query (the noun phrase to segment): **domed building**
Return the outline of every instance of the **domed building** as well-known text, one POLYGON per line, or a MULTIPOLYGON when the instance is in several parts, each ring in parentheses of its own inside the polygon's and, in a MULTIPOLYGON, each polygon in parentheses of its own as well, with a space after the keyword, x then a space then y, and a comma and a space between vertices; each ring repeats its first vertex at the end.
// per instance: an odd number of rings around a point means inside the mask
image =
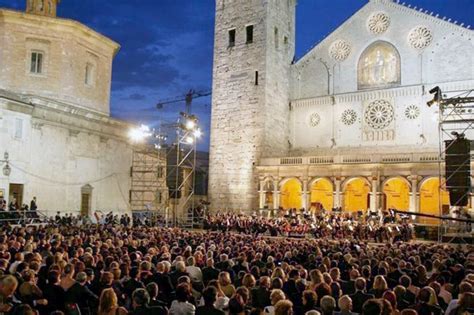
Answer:
POLYGON ((28 204, 35 195, 39 209, 47 211, 78 212, 89 215, 93 210, 112 211, 129 211, 129 192, 131 188, 130 172, 133 150, 127 139, 127 132, 131 125, 110 117, 110 95, 112 62, 119 49, 117 43, 86 26, 76 21, 56 17, 59 0, 27 0, 26 13, 0 8, 0 146, 6 155, 0 166, 3 171, 0 175, 0 195, 10 202, 15 198, 18 205, 28 204))

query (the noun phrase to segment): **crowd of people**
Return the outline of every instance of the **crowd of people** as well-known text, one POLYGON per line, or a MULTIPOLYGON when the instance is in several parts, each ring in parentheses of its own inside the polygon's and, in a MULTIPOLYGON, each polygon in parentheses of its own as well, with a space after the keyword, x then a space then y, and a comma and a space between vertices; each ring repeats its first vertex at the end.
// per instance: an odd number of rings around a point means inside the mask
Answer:
POLYGON ((378 315, 472 314, 474 307, 474 252, 472 247, 455 247, 444 245, 407 242, 397 242, 375 245, 362 240, 348 239, 270 237, 252 234, 186 230, 126 224, 127 219, 120 216, 118 224, 112 220, 103 224, 86 224, 74 226, 60 220, 49 225, 20 227, 3 226, 0 231, 0 314, 104 314, 237 315, 330 315, 334 314, 347 315, 359 314, 378 315))
POLYGON ((323 211, 316 213, 299 213, 291 212, 272 217, 231 213, 219 213, 207 215, 204 219, 204 229, 214 231, 232 231, 245 234, 300 237, 311 236, 318 238, 326 238, 337 239, 354 238, 360 240, 372 240, 378 242, 382 242, 390 240, 400 240, 407 241, 413 239, 413 227, 408 220, 403 219, 396 215, 388 213, 385 215, 370 214, 365 216, 358 213, 340 212, 333 211, 329 212, 323 211))

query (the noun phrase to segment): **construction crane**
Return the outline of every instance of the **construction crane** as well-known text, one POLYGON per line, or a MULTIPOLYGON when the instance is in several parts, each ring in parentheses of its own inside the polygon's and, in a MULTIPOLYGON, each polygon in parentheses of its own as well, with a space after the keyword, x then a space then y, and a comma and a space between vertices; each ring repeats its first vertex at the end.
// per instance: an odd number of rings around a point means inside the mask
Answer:
POLYGON ((162 109, 164 105, 185 101, 186 107, 185 112, 188 114, 192 113, 191 112, 191 108, 193 99, 194 99, 211 95, 213 93, 209 90, 203 91, 196 91, 192 89, 190 89, 184 96, 180 96, 173 98, 168 99, 158 102, 156 106, 158 109, 162 109))

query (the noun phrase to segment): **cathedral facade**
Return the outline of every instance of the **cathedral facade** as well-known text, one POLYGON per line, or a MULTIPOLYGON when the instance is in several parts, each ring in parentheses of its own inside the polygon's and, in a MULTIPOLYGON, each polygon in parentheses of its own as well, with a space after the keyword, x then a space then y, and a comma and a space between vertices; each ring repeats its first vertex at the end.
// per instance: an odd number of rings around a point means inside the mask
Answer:
POLYGON ((89 215, 93 210, 110 211, 129 211, 130 169, 132 162, 132 148, 127 139, 127 130, 131 127, 128 123, 110 118, 109 110, 112 62, 120 46, 110 39, 75 21, 55 17, 59 0, 28 0, 26 13, 4 9, 0 10, 0 143, 3 150, 1 154, 0 195, 10 203, 15 200, 19 208, 36 196, 39 209, 47 211, 78 212, 89 215))
POLYGON ((254 0, 219 0, 216 4, 216 14, 210 160, 210 201, 214 209, 243 210, 255 209, 324 208, 342 207, 344 211, 394 208, 439 215, 440 206, 449 204, 448 194, 439 189, 439 163, 438 107, 425 105, 433 96, 427 92, 436 85, 444 91, 461 91, 474 89, 473 30, 429 12, 387 0, 371 0, 352 16, 298 60, 294 60, 295 44, 295 15, 296 1, 254 0))

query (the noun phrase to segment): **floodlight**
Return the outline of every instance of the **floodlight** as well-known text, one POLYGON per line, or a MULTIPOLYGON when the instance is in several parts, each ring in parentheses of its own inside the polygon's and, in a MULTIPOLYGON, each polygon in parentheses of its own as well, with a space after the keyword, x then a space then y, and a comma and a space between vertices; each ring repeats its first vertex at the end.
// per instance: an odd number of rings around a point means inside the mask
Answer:
POLYGON ((200 138, 202 136, 202 132, 199 128, 195 130, 194 133, 193 132, 195 138, 200 138))
POLYGON ((152 135, 148 126, 142 124, 140 127, 133 128, 129 131, 128 135, 131 141, 132 140, 134 142, 143 142, 144 140, 152 135))
POLYGON ((427 102, 427 106, 430 107, 433 105, 439 105, 440 102, 442 98, 441 91, 441 90, 438 85, 429 91, 430 94, 434 94, 433 99, 427 102))

